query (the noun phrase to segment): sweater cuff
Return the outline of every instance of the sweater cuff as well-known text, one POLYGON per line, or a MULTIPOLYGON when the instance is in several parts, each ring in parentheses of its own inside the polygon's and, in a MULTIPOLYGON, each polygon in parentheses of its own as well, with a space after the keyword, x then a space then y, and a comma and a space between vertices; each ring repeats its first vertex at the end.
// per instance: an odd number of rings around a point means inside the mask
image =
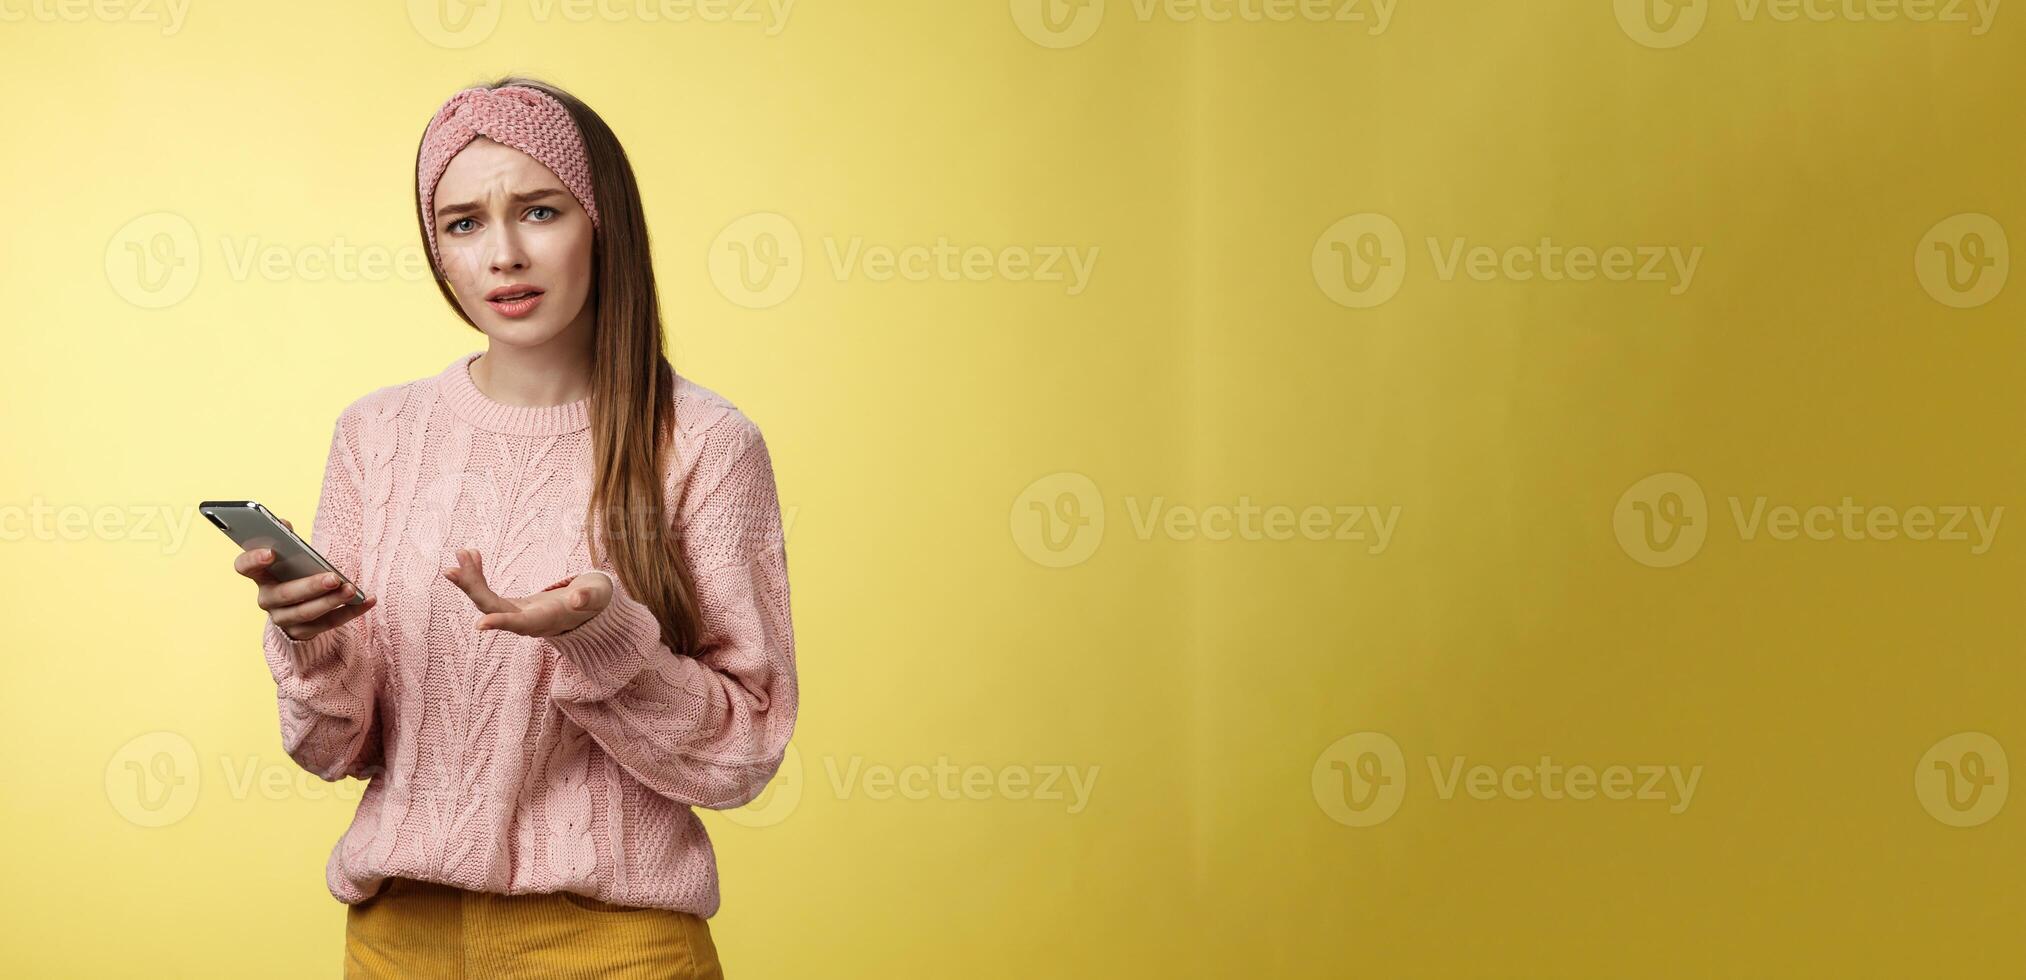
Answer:
POLYGON ((647 651, 661 645, 661 626, 650 609, 630 596, 615 573, 600 570, 613 582, 611 602, 595 616, 570 631, 547 638, 563 666, 556 674, 552 696, 571 701, 595 701, 608 699, 633 680, 647 664, 647 651))
POLYGON ((283 629, 269 620, 266 626, 266 641, 270 649, 278 652, 289 667, 298 675, 308 672, 334 657, 340 649, 340 635, 342 627, 326 630, 306 641, 298 641, 288 636, 283 629))

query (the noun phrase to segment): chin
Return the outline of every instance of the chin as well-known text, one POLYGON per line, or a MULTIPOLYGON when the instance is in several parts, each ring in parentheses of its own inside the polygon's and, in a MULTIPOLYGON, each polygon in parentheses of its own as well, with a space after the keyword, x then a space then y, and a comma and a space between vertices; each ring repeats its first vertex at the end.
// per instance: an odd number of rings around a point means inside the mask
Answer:
POLYGON ((567 323, 551 322, 549 317, 541 317, 530 319, 510 319, 497 316, 488 307, 476 320, 487 337, 494 341, 515 347, 532 348, 539 347, 555 339, 566 331, 567 323))

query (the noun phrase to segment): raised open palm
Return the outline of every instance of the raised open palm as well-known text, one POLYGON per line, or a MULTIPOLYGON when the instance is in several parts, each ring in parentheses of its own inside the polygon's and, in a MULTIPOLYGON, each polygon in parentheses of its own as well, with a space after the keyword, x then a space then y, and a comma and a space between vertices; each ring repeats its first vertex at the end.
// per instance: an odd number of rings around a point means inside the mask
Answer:
POLYGON ((520 598, 502 597, 492 590, 485 580, 481 555, 474 549, 462 548, 457 550, 458 566, 444 571, 444 575, 464 592, 483 615, 476 623, 476 630, 501 629, 532 637, 553 636, 570 630, 594 617, 610 603, 613 594, 611 579, 603 572, 593 570, 562 580, 535 594, 520 598))

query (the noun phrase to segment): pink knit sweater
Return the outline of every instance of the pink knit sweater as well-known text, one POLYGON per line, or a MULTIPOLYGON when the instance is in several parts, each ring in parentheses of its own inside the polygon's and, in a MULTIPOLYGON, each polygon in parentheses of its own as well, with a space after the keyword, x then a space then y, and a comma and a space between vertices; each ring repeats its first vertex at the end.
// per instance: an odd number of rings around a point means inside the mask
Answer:
POLYGON ((720 901, 713 848, 693 807, 734 808, 755 798, 778 769, 795 722, 797 690, 784 544, 770 456, 758 428, 724 398, 678 375, 675 403, 678 435, 663 494, 694 577, 704 640, 697 658, 677 656, 662 642, 656 619, 601 561, 615 587, 611 606, 571 632, 544 639, 473 629, 480 612, 443 573, 461 546, 478 549, 490 587, 503 596, 525 596, 592 568, 584 525, 592 466, 588 400, 552 407, 511 406, 488 399, 466 370, 474 351, 433 377, 375 390, 347 407, 337 419, 310 541, 379 603, 361 617, 304 642, 293 641, 269 622, 264 633, 266 660, 277 686, 282 745, 297 763, 326 780, 369 779, 353 820, 328 857, 326 884, 341 903, 362 903, 392 874, 506 894, 570 891, 621 904, 715 914, 720 901))

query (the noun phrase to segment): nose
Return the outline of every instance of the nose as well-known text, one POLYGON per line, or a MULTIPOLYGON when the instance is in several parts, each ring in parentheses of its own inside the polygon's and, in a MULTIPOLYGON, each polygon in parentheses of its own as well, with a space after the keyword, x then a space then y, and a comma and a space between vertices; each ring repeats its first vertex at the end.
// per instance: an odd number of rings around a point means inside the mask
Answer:
POLYGON ((490 270, 496 275, 524 270, 527 266, 527 256, 518 235, 509 224, 497 230, 488 238, 489 262, 490 270))

